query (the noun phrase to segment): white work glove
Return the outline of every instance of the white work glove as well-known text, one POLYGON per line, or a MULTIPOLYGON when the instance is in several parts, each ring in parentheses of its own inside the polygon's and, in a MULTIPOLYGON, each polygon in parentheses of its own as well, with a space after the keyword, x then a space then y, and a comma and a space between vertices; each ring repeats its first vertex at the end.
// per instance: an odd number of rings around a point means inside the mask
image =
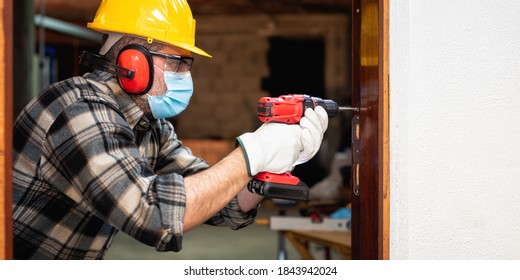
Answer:
POLYGON ((318 151, 321 145, 322 139, 323 141, 323 136, 328 126, 328 115, 325 109, 321 106, 317 106, 314 110, 310 108, 306 109, 304 116, 300 121, 300 125, 302 128, 302 149, 298 160, 295 165, 304 163, 311 159, 318 151))
POLYGON ((236 138, 245 154, 248 171, 248 175, 252 177, 261 172, 284 173, 293 169, 293 164, 299 159, 302 146, 301 135, 302 137, 302 129, 300 125, 291 125, 279 123, 265 123, 253 133, 246 133, 236 138))
POLYGON ((318 151, 325 131, 328 125, 328 115, 322 107, 318 106, 315 110, 307 109, 304 116, 300 121, 300 125, 290 125, 278 123, 267 123, 262 125, 258 130, 253 133, 245 133, 237 138, 246 158, 249 176, 253 177, 260 172, 268 172, 280 174, 290 171, 294 168, 294 165, 303 163, 311 159, 318 151))

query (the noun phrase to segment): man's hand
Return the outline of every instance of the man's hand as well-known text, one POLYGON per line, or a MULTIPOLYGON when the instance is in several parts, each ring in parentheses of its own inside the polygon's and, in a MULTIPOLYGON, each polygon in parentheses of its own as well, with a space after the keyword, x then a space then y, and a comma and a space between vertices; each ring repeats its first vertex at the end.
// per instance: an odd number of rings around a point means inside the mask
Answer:
POLYGON ((299 125, 292 125, 277 123, 264 123, 258 130, 253 133, 246 133, 236 138, 237 139, 245 155, 248 169, 248 175, 252 177, 260 172, 283 173, 292 170, 295 164, 306 162, 314 156, 319 149, 325 131, 328 125, 328 116, 325 110, 318 106, 315 110, 307 109, 304 116, 301 120, 299 125))
POLYGON ((283 173, 292 170, 293 163, 299 159, 301 148, 301 142, 302 128, 298 125, 291 125, 279 123, 265 123, 253 133, 247 133, 240 135, 237 139, 245 155, 248 171, 248 175, 252 177, 261 172, 283 173))
POLYGON ((302 128, 302 135, 301 139, 302 143, 302 150, 296 164, 304 163, 311 159, 318 151, 321 145, 322 139, 323 141, 323 136, 328 126, 328 115, 324 108, 318 105, 313 111, 311 108, 306 109, 304 117, 300 121, 300 125, 302 128))

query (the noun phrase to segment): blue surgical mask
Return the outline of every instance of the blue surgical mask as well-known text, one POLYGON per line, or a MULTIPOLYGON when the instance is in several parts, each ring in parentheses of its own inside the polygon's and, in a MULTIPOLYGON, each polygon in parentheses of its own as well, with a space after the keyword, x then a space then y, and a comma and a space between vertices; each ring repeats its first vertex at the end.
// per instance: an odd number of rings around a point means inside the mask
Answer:
POLYGON ((173 71, 164 71, 159 70, 164 73, 164 79, 167 89, 166 93, 161 96, 152 96, 148 95, 148 102, 153 115, 155 119, 173 117, 185 110, 188 105, 193 92, 193 83, 190 71, 183 77, 177 77, 173 71))

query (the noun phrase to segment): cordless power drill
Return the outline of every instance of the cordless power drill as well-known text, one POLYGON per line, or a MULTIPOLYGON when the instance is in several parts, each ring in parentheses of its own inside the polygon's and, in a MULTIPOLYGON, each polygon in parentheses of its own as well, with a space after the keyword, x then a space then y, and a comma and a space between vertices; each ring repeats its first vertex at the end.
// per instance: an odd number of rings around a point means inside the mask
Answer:
MULTIPOLYGON (((335 116, 340 111, 358 111, 358 108, 344 106, 340 106, 332 100, 323 99, 306 95, 296 94, 294 95, 284 95, 277 97, 261 97, 258 102, 257 112, 259 119, 263 122, 277 122, 291 124, 297 124, 304 115, 306 108, 314 108, 319 105, 324 108, 328 114, 329 118, 335 116)), ((260 172, 248 184, 248 190, 253 193, 269 198, 275 198, 299 201, 303 201, 308 200, 309 194, 309 187, 298 178, 294 176, 289 172, 279 174, 264 172, 260 172)))

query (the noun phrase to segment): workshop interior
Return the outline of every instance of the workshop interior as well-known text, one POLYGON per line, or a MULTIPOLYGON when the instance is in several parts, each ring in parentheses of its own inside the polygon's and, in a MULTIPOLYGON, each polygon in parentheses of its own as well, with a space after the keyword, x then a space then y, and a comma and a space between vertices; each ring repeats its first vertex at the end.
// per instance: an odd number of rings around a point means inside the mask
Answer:
MULTIPOLYGON (((253 225, 236 231, 208 226, 200 227, 184 235, 183 250, 177 253, 161 253, 121 233, 117 235, 105 258, 110 259, 351 259, 352 137, 352 119, 356 112, 352 106, 352 0, 323 1, 319 0, 222 0, 218 1, 188 0, 197 23, 196 40, 198 46, 213 55, 212 59, 196 55, 192 71, 195 88, 190 104, 182 114, 171 119, 179 139, 197 155, 213 165, 235 148, 235 137, 247 131, 253 131, 267 120, 259 115, 277 107, 318 106, 320 102, 329 104, 329 126, 318 154, 306 163, 296 166, 292 173, 298 182, 272 176, 254 179, 249 186, 250 190, 267 196, 258 208, 258 217, 253 225)), ((101 0, 27 0, 13 2, 13 55, 16 59, 13 72, 13 120, 27 103, 49 84, 92 70, 78 63, 80 55, 85 51, 98 53, 102 35, 85 27, 93 18, 101 0)), ((296 116, 286 122, 296 123, 300 120, 296 116)))

